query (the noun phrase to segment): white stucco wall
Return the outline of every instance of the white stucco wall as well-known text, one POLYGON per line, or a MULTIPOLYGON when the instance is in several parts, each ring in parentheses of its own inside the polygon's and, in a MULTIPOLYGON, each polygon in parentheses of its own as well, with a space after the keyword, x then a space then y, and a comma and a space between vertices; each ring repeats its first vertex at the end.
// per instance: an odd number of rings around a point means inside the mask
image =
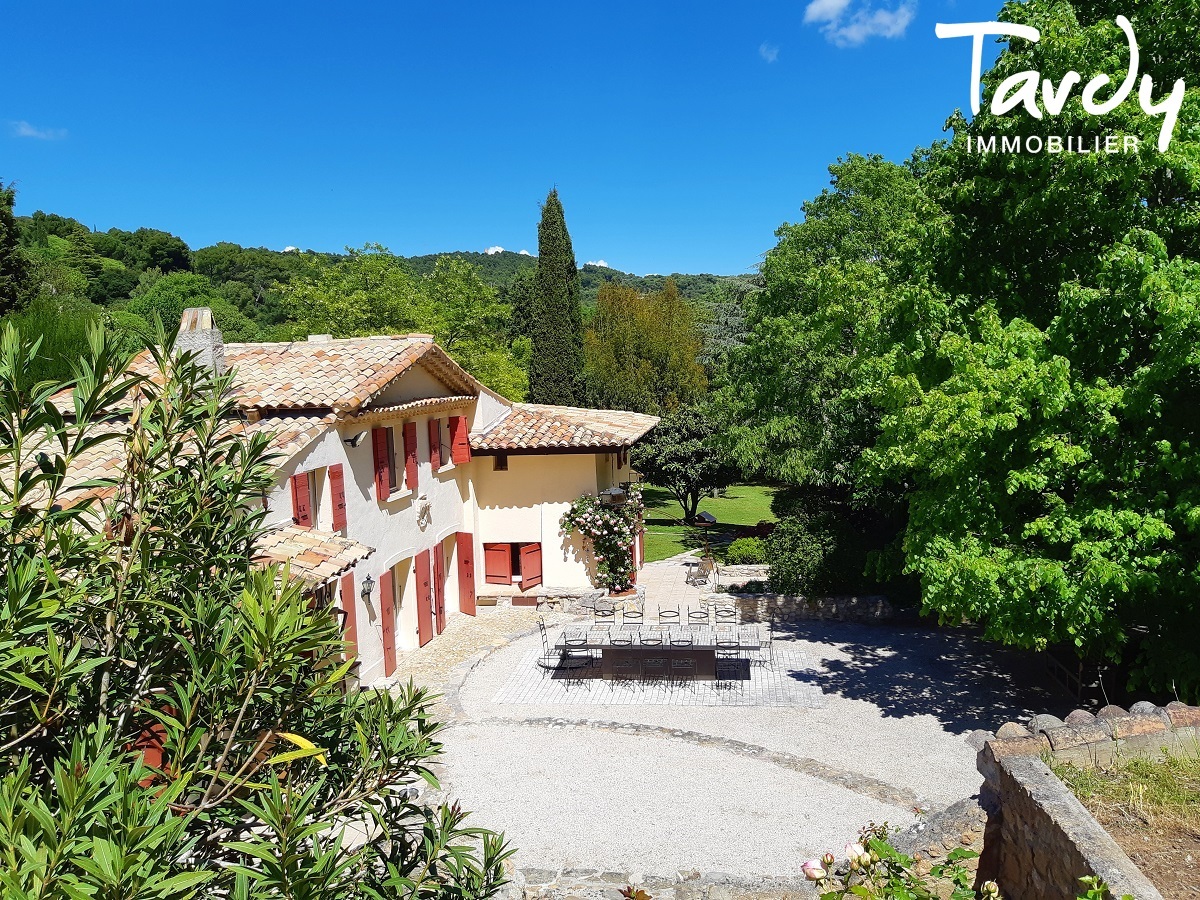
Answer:
MULTIPOLYGON (((332 532, 332 499, 324 469, 340 462, 344 468, 347 512, 346 536, 376 549, 374 553, 354 567, 361 683, 367 684, 383 676, 383 647, 379 588, 380 574, 402 562, 406 564, 397 569, 396 642, 398 651, 418 646, 415 583, 415 566, 408 562, 417 554, 446 542, 459 531, 471 531, 471 522, 464 517, 467 467, 448 464, 435 473, 430 469, 428 417, 418 417, 416 423, 418 450, 418 485, 416 491, 399 490, 379 504, 375 493, 372 443, 369 432, 356 448, 349 447, 343 440, 370 428, 348 423, 341 432, 331 430, 288 462, 279 472, 276 486, 268 498, 268 524, 284 524, 292 521, 292 501, 289 479, 294 473, 313 472, 315 528, 332 532), (366 601, 357 592, 368 574, 377 586, 366 601), (430 521, 422 528, 418 523, 418 510, 427 502, 430 507, 430 521)), ((457 559, 446 549, 442 550, 450 556, 446 570, 446 610, 449 617, 459 613, 457 559)), ((396 421, 397 469, 401 474, 404 464, 400 438, 401 419, 396 421)))

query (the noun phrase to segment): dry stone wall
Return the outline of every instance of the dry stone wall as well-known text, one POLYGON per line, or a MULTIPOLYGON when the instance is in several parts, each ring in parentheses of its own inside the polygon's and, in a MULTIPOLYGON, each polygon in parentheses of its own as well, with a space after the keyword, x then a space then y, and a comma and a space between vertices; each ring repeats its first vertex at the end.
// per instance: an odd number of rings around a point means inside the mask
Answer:
POLYGON ((994 813, 989 817, 979 877, 995 879, 1006 897, 1016 900, 1072 900, 1078 896, 1080 876, 1097 875, 1106 879, 1114 896, 1132 895, 1137 900, 1162 900, 1158 891, 1047 765, 1047 759, 1080 767, 1101 767, 1128 758, 1161 758, 1167 754, 1200 756, 1200 708, 1174 702, 1162 707, 1142 701, 1128 710, 1109 705, 1096 714, 1078 709, 1063 720, 1047 715, 1034 716, 1028 726, 1006 722, 995 735, 979 733, 972 736, 981 749, 976 763, 985 780, 983 796, 994 813))
POLYGON ((778 594, 743 594, 719 592, 702 594, 702 602, 711 605, 734 605, 739 609, 742 622, 761 622, 774 621, 777 625, 814 620, 864 622, 870 623, 892 620, 896 613, 885 596, 804 597, 778 594))

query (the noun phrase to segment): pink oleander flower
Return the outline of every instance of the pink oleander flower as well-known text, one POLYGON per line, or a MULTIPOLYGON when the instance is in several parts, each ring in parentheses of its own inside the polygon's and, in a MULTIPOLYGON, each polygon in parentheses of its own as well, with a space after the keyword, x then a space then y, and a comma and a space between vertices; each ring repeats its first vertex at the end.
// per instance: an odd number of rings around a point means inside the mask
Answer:
POLYGON ((825 878, 827 874, 825 869, 822 865, 822 860, 818 859, 812 859, 802 864, 802 871, 806 879, 810 881, 818 881, 825 878))

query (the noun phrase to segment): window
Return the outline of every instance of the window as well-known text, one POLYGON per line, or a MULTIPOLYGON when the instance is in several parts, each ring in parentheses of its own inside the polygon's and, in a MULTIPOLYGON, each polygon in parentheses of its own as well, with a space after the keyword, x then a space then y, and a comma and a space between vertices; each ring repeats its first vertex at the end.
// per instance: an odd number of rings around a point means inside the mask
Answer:
POLYGON ((386 447, 386 454, 388 470, 389 486, 389 491, 394 491, 398 488, 396 463, 395 440, 394 429, 390 427, 385 428, 387 448, 386 447))
POLYGON ((453 458, 452 444, 450 438, 448 420, 438 419, 438 428, 440 447, 440 457, 443 467, 450 465, 456 462, 453 458))
POLYGON ((493 458, 493 471, 508 471, 508 455, 504 453, 498 453, 493 458))

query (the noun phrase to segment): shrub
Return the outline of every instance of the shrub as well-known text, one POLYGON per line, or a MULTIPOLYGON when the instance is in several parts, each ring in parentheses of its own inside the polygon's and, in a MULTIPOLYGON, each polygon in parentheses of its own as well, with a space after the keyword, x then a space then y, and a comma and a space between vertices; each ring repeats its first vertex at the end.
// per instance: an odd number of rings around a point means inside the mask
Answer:
POLYGON ((730 565, 751 565, 762 564, 766 562, 766 545, 761 538, 753 537, 737 538, 730 544, 725 553, 725 564, 730 565))
POLYGON ((822 589, 824 585, 824 565, 834 546, 833 536, 826 530, 814 527, 810 521, 795 516, 782 521, 765 543, 765 549, 771 564, 769 582, 772 592, 799 595, 822 589))

